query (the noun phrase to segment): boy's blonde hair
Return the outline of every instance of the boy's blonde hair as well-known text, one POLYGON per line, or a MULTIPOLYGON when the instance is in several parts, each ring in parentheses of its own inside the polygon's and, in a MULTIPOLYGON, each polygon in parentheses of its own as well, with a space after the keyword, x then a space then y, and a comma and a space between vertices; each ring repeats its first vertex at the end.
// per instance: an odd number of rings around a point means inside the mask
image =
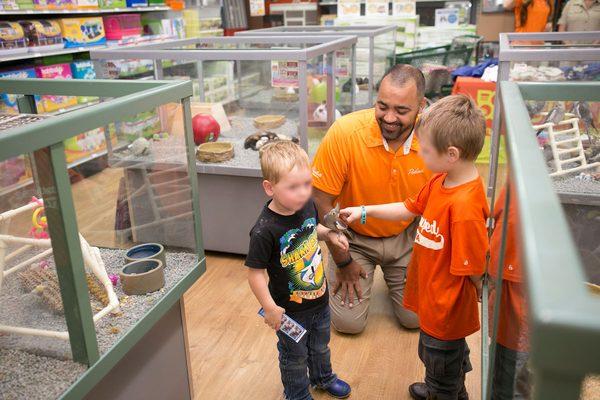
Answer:
POLYGON ((290 141, 284 140, 279 140, 268 144, 261 148, 260 153, 260 161, 263 178, 274 184, 278 183, 283 175, 290 172, 295 167, 305 167, 310 169, 310 162, 307 153, 298 145, 290 141))
POLYGON ((460 149, 460 158, 469 161, 473 161, 477 158, 483 147, 486 133, 485 119, 480 109, 470 97, 460 94, 443 98, 432 105, 421 115, 415 126, 417 132, 426 130, 433 145, 440 153, 444 153, 452 146, 460 149))

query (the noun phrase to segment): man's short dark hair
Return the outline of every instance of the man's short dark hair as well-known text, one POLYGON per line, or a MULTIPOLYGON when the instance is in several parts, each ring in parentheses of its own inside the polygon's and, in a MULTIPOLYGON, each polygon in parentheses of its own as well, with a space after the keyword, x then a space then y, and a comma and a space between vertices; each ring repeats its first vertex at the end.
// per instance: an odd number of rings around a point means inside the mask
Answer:
POLYGON ((406 86, 410 81, 414 82, 417 88, 417 93, 420 99, 424 97, 425 87, 425 79, 423 73, 419 69, 408 64, 396 64, 387 71, 377 86, 378 90, 382 81, 388 77, 395 86, 402 87, 406 86))

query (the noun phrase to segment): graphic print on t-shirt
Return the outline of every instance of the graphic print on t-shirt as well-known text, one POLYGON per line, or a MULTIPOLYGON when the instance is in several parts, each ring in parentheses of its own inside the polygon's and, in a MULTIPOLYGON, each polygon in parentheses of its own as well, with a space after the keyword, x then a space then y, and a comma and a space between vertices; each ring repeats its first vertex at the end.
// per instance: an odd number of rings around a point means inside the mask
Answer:
POLYGON ((439 250, 443 249, 445 240, 444 241, 444 236, 440 234, 439 225, 437 221, 429 222, 425 217, 421 217, 415 240, 415 244, 416 243, 426 248, 434 250, 439 250))
POLYGON ((289 279, 288 288, 289 286, 290 301, 302 303, 303 299, 312 300, 319 298, 325 293, 326 287, 321 249, 318 243, 316 227, 317 222, 315 218, 307 218, 300 229, 292 229, 285 233, 280 239, 280 260, 282 267, 287 271, 289 279))

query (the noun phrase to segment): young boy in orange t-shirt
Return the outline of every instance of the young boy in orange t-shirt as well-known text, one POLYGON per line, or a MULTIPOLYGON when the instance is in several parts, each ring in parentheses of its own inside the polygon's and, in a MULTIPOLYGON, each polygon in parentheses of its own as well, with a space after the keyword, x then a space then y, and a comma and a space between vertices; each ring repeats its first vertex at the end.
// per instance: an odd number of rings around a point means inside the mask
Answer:
POLYGON ((418 314, 420 322, 419 356, 425 365, 426 371, 425 383, 410 384, 409 393, 415 399, 464 400, 469 398, 464 384, 465 374, 472 370, 466 337, 480 329, 478 302, 481 291, 481 278, 484 272, 488 243, 486 221, 489 211, 482 180, 474 163, 482 149, 485 137, 485 119, 475 103, 466 95, 454 95, 442 99, 425 111, 415 126, 420 146, 420 154, 428 168, 435 174, 416 197, 399 203, 345 208, 340 213, 349 223, 358 220, 364 223, 368 217, 390 220, 406 220, 421 216, 412 258, 408 271, 403 305, 418 314))

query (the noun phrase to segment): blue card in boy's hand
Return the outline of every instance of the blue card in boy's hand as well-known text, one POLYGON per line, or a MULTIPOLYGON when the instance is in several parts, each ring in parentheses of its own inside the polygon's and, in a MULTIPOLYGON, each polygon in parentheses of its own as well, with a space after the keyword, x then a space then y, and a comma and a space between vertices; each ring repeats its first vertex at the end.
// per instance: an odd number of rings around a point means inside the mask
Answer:
MULTIPOLYGON (((304 328, 297 322, 285 314, 283 314, 280 328, 279 330, 285 334, 297 343, 299 342, 306 333, 306 329, 304 328)), ((264 318, 264 310, 262 307, 258 312, 259 315, 264 318)))

